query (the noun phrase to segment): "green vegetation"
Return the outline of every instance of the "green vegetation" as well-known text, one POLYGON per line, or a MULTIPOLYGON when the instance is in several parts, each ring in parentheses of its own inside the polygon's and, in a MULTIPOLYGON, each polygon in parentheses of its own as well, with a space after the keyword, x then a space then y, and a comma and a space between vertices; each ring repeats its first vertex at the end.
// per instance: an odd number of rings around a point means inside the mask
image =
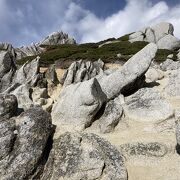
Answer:
POLYGON ((131 34, 127 34, 117 39, 117 40, 124 41, 128 41, 129 40, 129 36, 134 33, 129 33, 131 34))
POLYGON ((98 42, 99 46, 101 44, 103 44, 109 41, 116 41, 118 39, 114 38, 108 38, 108 39, 98 42))
MULTIPOLYGON (((106 44, 101 47, 99 47, 99 43, 91 43, 76 45, 65 45, 47 46, 43 46, 47 51, 39 55, 41 57, 40 62, 42 66, 45 66, 53 63, 56 61, 66 61, 64 60, 70 61, 68 60, 75 61, 81 59, 94 61, 99 59, 100 58, 105 62, 114 62, 118 60, 117 54, 122 54, 121 59, 122 60, 127 61, 131 55, 135 54, 136 53, 147 45, 147 43, 145 42, 137 42, 131 43, 127 41, 121 41, 114 43, 106 44)), ((18 64, 22 64, 26 62, 26 61, 30 61, 34 59, 35 58, 34 56, 30 56, 22 59, 18 61, 18 64)))
MULTIPOLYGON (((41 47, 46 48, 46 52, 43 53, 38 56, 42 57, 40 58, 40 62, 41 66, 47 66, 56 62, 56 61, 63 66, 63 64, 67 64, 65 66, 74 61, 81 60, 79 59, 94 61, 99 59, 100 58, 106 63, 112 62, 110 63, 112 63, 118 60, 125 61, 127 61, 131 56, 135 54, 143 48, 149 43, 145 42, 137 42, 131 43, 127 40, 130 34, 128 34, 117 39, 113 38, 108 39, 97 43, 89 43, 77 45, 70 44, 60 45, 43 46, 41 47), (108 42, 108 41, 112 41, 112 43, 106 44, 103 43, 108 42), (117 54, 121 54, 120 58, 117 57, 117 54), (102 44, 104 44, 103 46, 98 46, 102 44)), ((176 57, 176 53, 175 51, 165 50, 158 50, 156 57, 156 61, 162 61, 166 60, 167 56, 170 54, 174 54, 174 57, 176 57)), ((17 61, 18 64, 23 64, 27 61, 31 61, 36 57, 34 56, 30 56, 17 61)))
POLYGON ((155 60, 160 62, 161 61, 165 61, 166 60, 168 55, 173 54, 173 60, 177 60, 177 56, 176 58, 177 54, 177 52, 175 51, 163 49, 159 49, 157 52, 155 59, 155 60))

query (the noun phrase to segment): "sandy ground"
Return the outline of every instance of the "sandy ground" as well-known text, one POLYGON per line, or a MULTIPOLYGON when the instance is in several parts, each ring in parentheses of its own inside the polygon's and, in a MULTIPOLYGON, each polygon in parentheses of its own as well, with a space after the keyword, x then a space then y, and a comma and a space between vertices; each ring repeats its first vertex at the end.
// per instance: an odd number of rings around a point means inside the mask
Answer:
MULTIPOLYGON (((176 147, 177 143, 176 144, 175 129, 175 121, 174 117, 166 121, 159 124, 154 124, 150 122, 139 122, 132 119, 126 119, 126 116, 118 125, 113 133, 102 135, 101 136, 105 138, 113 144, 118 148, 122 144, 137 142, 147 143, 156 142, 163 144, 167 147, 168 151, 166 155, 162 157, 154 158, 156 157, 141 157, 143 156, 130 157, 126 159, 126 165, 128 172, 129 180, 180 180, 180 155, 178 155, 176 151, 176 147)), ((158 91, 162 92, 163 88, 167 85, 168 80, 165 76, 165 78, 159 81, 158 80, 159 85, 155 87, 158 91)), ((174 98, 168 99, 162 94, 172 106, 174 109, 180 107, 180 99, 172 99, 174 98)))
MULTIPOLYGON (((114 145, 120 150, 120 145, 128 143, 136 143, 138 142, 143 143, 147 143, 158 142, 166 146, 168 150, 164 156, 160 157, 156 157, 136 156, 126 157, 125 163, 127 168, 129 180, 180 180, 180 156, 176 152, 175 121, 174 117, 166 121, 159 124, 155 124, 152 122, 140 122, 133 119, 127 119, 125 116, 120 122, 113 133, 105 134, 100 134, 93 130, 102 137, 106 139, 114 145)), ((161 92, 166 85, 168 79, 164 77, 155 88, 161 92)), ((171 103, 174 108, 180 107, 180 100, 172 99, 166 99, 171 103)), ((113 69, 120 67, 122 65, 116 64, 106 64, 106 67, 113 69)), ((60 69, 57 69, 58 78, 61 79, 64 70, 60 69)), ((61 88, 54 92, 56 97, 60 92, 61 88)), ((41 69, 42 72, 46 69, 41 69)), ((92 132, 92 128, 90 131, 92 132)))

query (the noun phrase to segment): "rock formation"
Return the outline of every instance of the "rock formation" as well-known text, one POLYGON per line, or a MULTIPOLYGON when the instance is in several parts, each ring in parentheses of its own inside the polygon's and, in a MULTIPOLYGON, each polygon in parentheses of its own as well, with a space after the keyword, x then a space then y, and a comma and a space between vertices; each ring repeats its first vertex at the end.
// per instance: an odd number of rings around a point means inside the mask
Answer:
POLYGON ((143 41, 156 43, 159 49, 169 49, 167 50, 179 49, 180 47, 180 40, 173 35, 174 29, 173 25, 169 23, 163 22, 154 26, 145 28, 137 32, 133 33, 130 35, 129 36, 129 40, 130 42, 143 41))
POLYGON ((107 95, 108 99, 111 99, 117 96, 121 93, 123 94, 127 94, 134 90, 138 89, 140 86, 140 84, 144 82, 144 76, 157 52, 157 46, 153 43, 151 43, 144 48, 139 52, 136 54, 125 63, 122 68, 107 76, 103 76, 98 79, 103 91, 107 95))
POLYGON ((73 38, 69 38, 68 34, 66 34, 61 31, 62 32, 54 32, 45 38, 40 42, 40 45, 53 45, 68 44, 76 44, 76 42, 73 38))
MULTIPOLYGON (((61 31, 62 32, 55 32, 51 34, 45 38, 40 42, 36 43, 32 43, 32 44, 28 46, 24 46, 17 48, 13 48, 16 55, 16 59, 18 60, 24 58, 28 56, 36 56, 46 51, 46 49, 41 46, 44 45, 52 45, 69 44, 76 44, 76 42, 73 38, 69 38, 68 34, 66 34, 61 31)), ((1 46, 0 44, 0 48, 1 50, 1 46)), ((11 49, 10 47, 7 49, 11 49)), ((6 44, 5 48, 7 46, 6 44)))
POLYGON ((104 140, 93 134, 76 134, 66 133, 54 142, 53 148, 51 152, 50 156, 45 168, 42 180, 47 180, 62 179, 60 178, 71 180, 77 180, 84 179, 88 180, 93 179, 102 179, 127 180, 127 174, 122 155, 118 151, 117 149, 104 140))
POLYGON ((37 44, 35 44, 33 43, 32 45, 28 46, 23 46, 19 48, 16 48, 15 51, 17 55, 16 59, 18 60, 28 56, 35 56, 45 51, 45 49, 41 47, 37 44))
POLYGON ((135 119, 139 121, 149 121, 153 122, 165 120, 173 116, 173 110, 170 104, 163 98, 161 96, 159 92, 153 89, 149 88, 143 88, 139 90, 134 94, 125 98, 125 103, 124 107, 125 115, 132 119, 135 119))
POLYGON ((180 85, 179 87, 180 79, 180 73, 179 69, 175 71, 174 71, 169 75, 169 79, 167 84, 164 88, 164 94, 169 97, 177 98, 180 97, 180 85))
POLYGON ((45 38, 41 43, 20 49, 15 49, 9 44, 4 43, 0 44, 0 180, 22 180, 26 179, 49 180, 59 179, 70 180, 112 180, 143 179, 150 180, 179 179, 180 165, 180 67, 179 63, 180 57, 180 50, 168 54, 166 61, 159 63, 154 60, 159 48, 178 50, 180 42, 173 35, 173 26, 168 23, 161 23, 130 35, 130 41, 146 41, 150 43, 134 55, 125 63, 112 65, 106 64, 101 60, 95 61, 80 60, 72 63, 61 78, 56 74, 62 74, 63 70, 56 69, 55 65, 40 68, 39 56, 21 66, 16 66, 16 59, 31 55, 41 54, 41 45, 56 45, 68 43, 72 44, 76 42, 61 32, 54 33, 45 38), (56 88, 56 95, 52 94, 56 88), (173 61, 177 55, 177 61, 173 61))
POLYGON ((180 68, 180 61, 174 61, 170 59, 167 59, 167 60, 161 63, 160 66, 163 71, 172 70, 176 70, 180 68))
POLYGON ((57 125, 62 128, 64 127, 69 131, 80 131, 91 125, 92 122, 94 117, 100 109, 102 105, 106 102, 106 96, 101 89, 101 88, 98 82, 94 77, 93 79, 80 83, 70 85, 64 88, 61 93, 57 101, 53 107, 52 111, 52 115, 53 123, 57 125))
POLYGON ((99 59, 98 61, 92 62, 89 61, 85 62, 81 60, 77 62, 72 63, 70 67, 66 70, 60 82, 65 86, 75 83, 86 81, 102 73, 104 68, 104 63, 103 61, 99 59))
POLYGON ((1 179, 27 179, 37 167, 38 163, 41 158, 48 139, 51 133, 52 133, 51 128, 52 128, 50 115, 41 109, 36 107, 28 110, 15 120, 18 124, 17 131, 14 135, 15 122, 9 119, 0 120, 0 126, 2 129, 4 125, 6 131, 1 135, 4 135, 0 137, 1 150, 5 153, 1 154, 0 169, 0 175, 1 179), (3 142, 3 138, 7 138, 4 140, 3 142))

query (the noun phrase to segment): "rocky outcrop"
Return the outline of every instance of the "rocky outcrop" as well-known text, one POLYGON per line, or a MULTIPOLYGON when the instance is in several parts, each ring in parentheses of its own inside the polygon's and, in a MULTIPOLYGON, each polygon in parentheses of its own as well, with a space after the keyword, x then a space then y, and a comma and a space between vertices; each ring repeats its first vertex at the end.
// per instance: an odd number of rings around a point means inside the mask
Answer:
MULTIPOLYGON (((35 104, 41 104, 42 107, 47 110, 51 110, 53 102, 48 96, 48 95, 44 97, 39 96, 39 99, 35 98, 34 100, 32 97, 33 91, 35 91, 34 87, 35 88, 38 87, 44 89, 42 88, 47 88, 47 81, 45 77, 39 72, 40 67, 39 62, 39 57, 30 62, 25 63, 24 65, 17 70, 14 64, 14 62, 8 55, 8 51, 3 55, 2 62, 0 61, 2 65, 1 67, 2 71, 1 70, 2 78, 0 82, 0 92, 3 93, 8 94, 12 94, 16 96, 18 101, 19 107, 20 108, 26 110, 28 109, 35 104), (5 56, 6 54, 7 53, 7 57, 5 56)), ((39 92, 41 91, 40 89, 39 92)))
POLYGON ((86 179, 87 180, 96 179, 100 179, 127 180, 127 174, 122 155, 118 151, 118 150, 109 143, 96 135, 92 134, 76 134, 66 133, 56 140, 55 141, 47 163, 45 167, 44 172, 42 179, 43 180, 65 179, 72 180, 86 179))
POLYGON ((42 45, 53 45, 68 44, 76 44, 76 42, 73 38, 69 38, 68 34, 66 34, 61 31, 62 32, 54 32, 42 40, 39 44, 42 45))
POLYGON ((43 52, 45 51, 45 49, 41 47, 37 44, 35 44, 33 43, 32 45, 28 46, 23 46, 19 48, 17 48, 15 49, 16 55, 16 59, 18 60, 28 56, 34 56, 38 55, 43 52))
POLYGON ((180 81, 180 73, 178 68, 177 70, 172 72, 169 76, 169 79, 167 84, 163 90, 163 91, 165 95, 166 96, 172 98, 180 98, 180 85, 179 87, 180 81))
POLYGON ((64 127, 66 131, 74 131, 78 130, 79 131, 83 130, 91 124, 95 115, 100 109, 103 104, 106 100, 106 96, 102 91, 100 86, 98 82, 94 77, 93 79, 80 83, 70 85, 66 87, 62 90, 60 95, 52 110, 52 115, 53 123, 62 129, 64 127))
POLYGON ((177 146, 177 150, 179 154, 180 152, 180 109, 177 109, 175 112, 176 126, 176 134, 177 146))
POLYGON ((150 67, 146 73, 145 75, 146 77, 146 82, 148 83, 155 82, 164 78, 164 74, 163 71, 159 70, 161 69, 150 67))
POLYGON ((133 33, 129 36, 129 40, 130 42, 143 41, 156 43, 159 49, 166 49, 170 50, 179 49, 180 47, 180 40, 175 37, 174 38, 173 31, 174 33, 174 28, 172 24, 164 22, 163 22, 154 26, 145 28, 137 32, 133 33))
POLYGON ((151 88, 142 88, 132 95, 125 98, 125 104, 123 105, 125 116, 129 117, 130 119, 134 119, 140 121, 155 122, 168 119, 169 118, 173 116, 174 112, 172 106, 162 97, 158 91, 151 88))
POLYGON ((70 67, 66 70, 60 82, 65 86, 67 86, 71 84, 81 82, 86 81, 90 79, 91 79, 97 75, 101 74, 103 71, 104 67, 104 63, 103 61, 99 59, 98 61, 92 62, 88 61, 86 62, 82 60, 81 60, 77 62, 72 63, 70 67))
POLYGON ((105 107, 103 113, 99 119, 95 121, 97 121, 97 125, 101 133, 108 133, 112 132, 119 122, 120 121, 123 114, 123 109, 121 103, 122 103, 122 99, 124 99, 125 98, 120 96, 116 98, 115 99, 108 102, 105 107))
POLYGON ((140 88, 141 86, 144 82, 145 76, 144 76, 157 52, 157 46, 153 43, 151 43, 144 48, 127 61, 123 66, 123 67, 111 74, 106 76, 106 75, 99 77, 98 80, 104 93, 107 95, 108 99, 112 99, 117 96, 121 93, 123 94, 127 94, 136 89, 140 88))
POLYGON ((33 88, 32 96, 33 104, 41 106, 42 108, 48 112, 50 112, 52 108, 54 101, 49 97, 48 93, 48 89, 46 88, 34 87, 36 88, 33 88))
POLYGON ((14 60, 15 58, 16 60, 16 53, 14 47, 13 48, 12 44, 6 43, 0 43, 0 51, 6 51, 10 53, 14 60))
POLYGON ((54 63, 53 65, 50 65, 48 69, 45 73, 45 76, 47 80, 51 83, 55 85, 57 85, 59 82, 55 68, 55 67, 54 63))
POLYGON ((180 49, 180 40, 172 35, 169 34, 159 40, 157 43, 158 48, 161 49, 176 50, 180 49))
POLYGON ((13 83, 26 84, 30 84, 32 86, 36 83, 38 76, 40 66, 39 63, 40 58, 38 57, 36 58, 32 61, 31 62, 27 62, 17 70, 15 76, 13 80, 13 83))
POLYGON ((180 68, 180 61, 174 61, 170 59, 167 59, 167 60, 163 62, 160 64, 160 68, 164 71, 172 70, 176 70, 180 68))
MULTIPOLYGON (((3 137, 1 136, 0 138, 1 146, 4 145, 3 147, 6 153, 1 154, 0 169, 0 175, 1 179, 14 179, 14 177, 19 180, 24 179, 30 179, 28 178, 32 173, 32 172, 36 170, 39 161, 42 157, 47 141, 52 131, 52 128, 50 115, 41 109, 36 107, 28 110, 22 114, 16 120, 17 125, 18 123, 16 138, 15 137, 13 126, 15 124, 9 119, 0 120, 0 127, 5 126, 3 137), (1 140, 4 137, 6 137, 5 143, 3 144, 1 140), (9 135, 9 142, 7 138, 9 135)), ((0 134, 2 135, 2 130, 0 134)))
POLYGON ((11 152, 13 144, 12 142, 14 141, 15 137, 14 131, 15 129, 15 122, 14 120, 10 120, 6 118, 1 116, 0 119, 0 169, 1 167, 1 160, 8 156, 9 153, 11 152))
POLYGON ((38 80, 39 68, 39 58, 36 59, 29 63, 28 62, 23 65, 20 69, 16 71, 12 81, 10 87, 5 90, 4 93, 8 93, 16 95, 16 96, 18 100, 19 107, 23 109, 27 109, 31 107, 33 104, 32 98, 31 97, 32 91, 32 87, 36 84, 38 80))
POLYGON ((8 95, 0 94, 0 168, 1 166, 1 160, 3 159, 11 152, 12 148, 13 141, 15 137, 14 131, 15 127, 15 121, 13 120, 9 120, 9 118, 10 118, 16 114, 18 106, 16 97, 12 95, 8 95))
POLYGON ((180 152, 180 121, 176 121, 176 133, 177 147, 178 147, 177 150, 179 154, 180 152))
POLYGON ((14 74, 16 70, 16 68, 14 60, 10 53, 7 51, 1 51, 0 54, 0 93, 4 91, 7 87, 8 88, 12 81, 14 74))
POLYGON ((158 143, 159 142, 154 142, 152 143, 134 143, 124 144, 120 146, 120 152, 122 152, 126 157, 127 158, 131 158, 131 156, 142 156, 151 157, 155 157, 159 158, 165 156, 168 152, 168 147, 167 149, 166 145, 158 143))
POLYGON ((69 44, 76 44, 76 42, 73 38, 69 38, 68 36, 69 35, 62 32, 54 32, 41 41, 42 42, 36 43, 32 43, 32 44, 28 46, 24 46, 17 48, 15 48, 16 59, 19 60, 28 56, 36 56, 46 51, 46 49, 41 46, 44 45, 52 45, 69 44))
POLYGON ((0 117, 4 117, 9 118, 15 115, 17 112, 18 107, 17 98, 13 95, 4 94, 0 94, 0 117))

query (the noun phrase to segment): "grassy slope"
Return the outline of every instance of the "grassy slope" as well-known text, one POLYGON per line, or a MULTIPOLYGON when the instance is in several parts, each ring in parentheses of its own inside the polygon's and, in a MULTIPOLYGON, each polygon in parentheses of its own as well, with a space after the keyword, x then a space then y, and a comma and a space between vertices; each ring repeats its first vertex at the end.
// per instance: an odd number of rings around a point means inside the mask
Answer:
MULTIPOLYGON (((130 43, 128 40, 128 34, 117 39, 113 38, 108 39, 97 43, 91 43, 76 45, 63 45, 47 46, 43 46, 45 47, 47 51, 46 52, 39 55, 41 58, 41 65, 44 66, 55 63, 55 61, 63 62, 65 65, 66 63, 65 62, 71 62, 82 59, 87 60, 94 61, 99 59, 100 57, 105 63, 110 62, 114 62, 120 60, 126 61, 133 55, 139 51, 143 48, 149 43, 145 42, 138 42, 130 43), (103 43, 105 43, 109 41, 118 41, 120 42, 105 44, 103 43), (116 55, 120 53, 122 55, 120 59, 116 55), (98 46, 101 44, 104 44, 104 45, 101 47, 98 46)), ((176 52, 167 50, 158 50, 158 52, 156 58, 157 61, 162 61, 166 59, 167 55, 172 54, 176 55, 176 52)), ((22 59, 18 61, 18 64, 22 64, 27 61, 31 60, 35 58, 35 56, 31 56, 22 59)))

